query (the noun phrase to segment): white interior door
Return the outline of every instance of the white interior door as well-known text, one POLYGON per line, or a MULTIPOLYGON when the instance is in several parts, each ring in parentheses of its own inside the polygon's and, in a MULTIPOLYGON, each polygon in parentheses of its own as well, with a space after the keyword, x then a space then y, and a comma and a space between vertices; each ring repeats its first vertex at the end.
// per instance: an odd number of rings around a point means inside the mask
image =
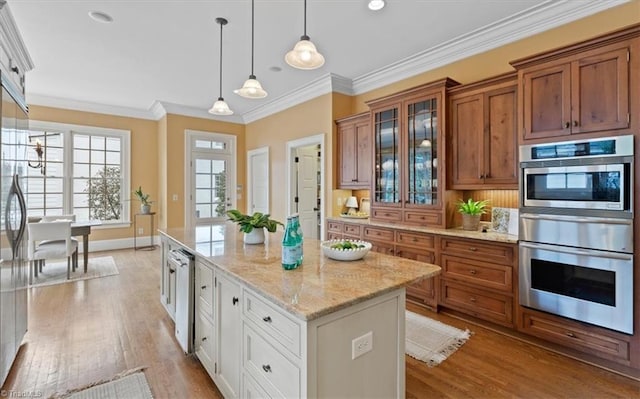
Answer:
POLYGON ((270 182, 269 161, 269 150, 267 146, 259 149, 248 151, 247 155, 248 161, 248 185, 247 208, 247 213, 251 214, 255 212, 260 212, 264 214, 270 213, 269 206, 269 186, 270 182))
POLYGON ((300 217, 300 222, 303 233, 306 237, 318 239, 318 225, 319 221, 318 214, 319 210, 318 201, 320 197, 319 180, 319 150, 316 144, 311 146, 301 147, 297 149, 297 185, 298 207, 297 211, 300 217))

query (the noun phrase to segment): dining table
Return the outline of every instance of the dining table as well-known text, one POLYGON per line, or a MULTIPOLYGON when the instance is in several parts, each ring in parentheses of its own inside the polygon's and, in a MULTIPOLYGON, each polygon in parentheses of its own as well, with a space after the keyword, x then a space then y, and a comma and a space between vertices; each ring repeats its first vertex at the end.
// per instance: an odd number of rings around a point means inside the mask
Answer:
POLYGON ((86 273, 87 269, 89 249, 89 235, 91 234, 91 230, 92 226, 96 226, 101 225, 101 221, 78 221, 71 223, 71 235, 77 237, 82 236, 83 248, 83 261, 84 273, 86 273))

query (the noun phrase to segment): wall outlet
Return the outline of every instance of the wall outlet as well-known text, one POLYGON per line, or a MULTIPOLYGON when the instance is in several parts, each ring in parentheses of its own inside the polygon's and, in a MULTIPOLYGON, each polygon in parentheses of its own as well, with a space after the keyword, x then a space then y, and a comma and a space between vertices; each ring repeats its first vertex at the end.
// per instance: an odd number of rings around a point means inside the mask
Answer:
POLYGON ((138 235, 142 235, 144 231, 144 229, 142 228, 138 228, 138 235))
POLYGON ((352 360, 357 358, 372 350, 373 348, 373 340, 372 333, 371 331, 359 337, 352 340, 352 360))
POLYGON ((174 201, 178 201, 178 194, 173 194, 172 199, 174 201))

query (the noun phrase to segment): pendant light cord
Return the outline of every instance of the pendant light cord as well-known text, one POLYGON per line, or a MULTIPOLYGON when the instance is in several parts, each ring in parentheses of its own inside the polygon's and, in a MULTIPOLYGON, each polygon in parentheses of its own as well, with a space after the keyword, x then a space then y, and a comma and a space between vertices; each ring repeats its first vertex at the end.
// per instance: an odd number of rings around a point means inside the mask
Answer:
POLYGON ((252 21, 251 19, 252 25, 252 29, 251 48, 251 75, 255 80, 254 69, 254 0, 252 0, 252 21))
POLYGON ((306 38, 307 34, 307 2, 308 1, 304 0, 304 35, 306 38))
POLYGON ((220 93, 219 98, 222 98, 222 33, 223 23, 220 23, 220 93))

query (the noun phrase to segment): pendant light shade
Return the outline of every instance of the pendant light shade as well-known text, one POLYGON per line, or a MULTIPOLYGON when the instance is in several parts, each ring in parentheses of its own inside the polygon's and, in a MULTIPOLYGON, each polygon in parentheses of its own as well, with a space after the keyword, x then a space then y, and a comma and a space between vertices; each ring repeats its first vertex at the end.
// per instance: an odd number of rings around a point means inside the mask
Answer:
POLYGON ((314 44, 311 42, 309 37, 306 32, 306 0, 304 0, 304 33, 294 47, 294 49, 288 52, 285 57, 285 60, 287 64, 295 68, 307 70, 315 69, 321 67, 325 61, 324 57, 318 52, 314 44))
POLYGON ((220 94, 217 100, 208 112, 215 115, 220 115, 224 116, 233 114, 233 111, 229 107, 222 96, 222 27, 229 22, 224 18, 219 17, 215 20, 220 26, 220 94))
POLYGON ((262 88, 262 86, 254 74, 254 0, 252 0, 252 20, 251 27, 252 31, 251 48, 251 73, 248 79, 244 82, 243 86, 239 89, 234 90, 234 93, 246 98, 254 99, 258 99, 263 98, 267 96, 267 92, 262 88))

